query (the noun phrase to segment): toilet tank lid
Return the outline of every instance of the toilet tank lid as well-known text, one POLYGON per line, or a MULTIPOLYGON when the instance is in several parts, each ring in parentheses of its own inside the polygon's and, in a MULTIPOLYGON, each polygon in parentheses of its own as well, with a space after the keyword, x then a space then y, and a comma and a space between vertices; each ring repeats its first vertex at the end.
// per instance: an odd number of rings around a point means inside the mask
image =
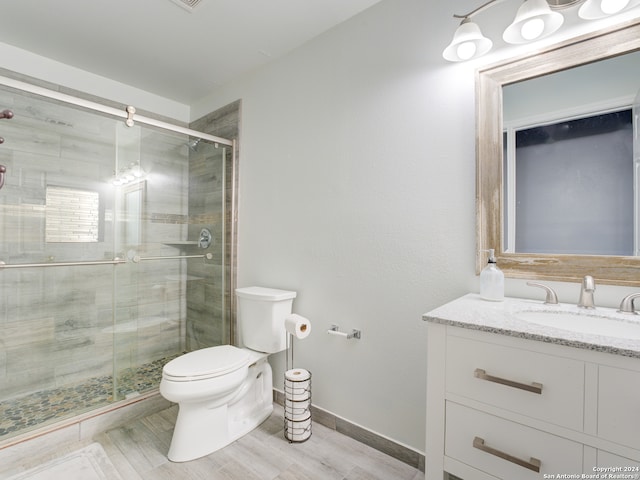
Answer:
POLYGON ((249 287, 237 288, 236 293, 238 297, 249 298, 266 301, 278 301, 296 298, 297 292, 256 286, 249 287))

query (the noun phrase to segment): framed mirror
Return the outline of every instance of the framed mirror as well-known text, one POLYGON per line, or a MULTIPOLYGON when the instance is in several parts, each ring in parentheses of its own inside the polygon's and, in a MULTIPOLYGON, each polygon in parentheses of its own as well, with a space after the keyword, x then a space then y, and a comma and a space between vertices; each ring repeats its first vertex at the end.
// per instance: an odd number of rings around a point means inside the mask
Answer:
MULTIPOLYGON (((476 210, 478 251, 476 262, 477 274, 486 265, 487 255, 483 250, 495 249, 498 264, 507 277, 579 282, 584 275, 592 275, 599 283, 632 286, 640 286, 640 256, 635 256, 633 248, 629 254, 601 254, 596 250, 586 252, 580 247, 549 251, 544 248, 533 247, 521 252, 510 239, 510 233, 518 219, 518 213, 509 212, 507 200, 515 188, 514 177, 507 171, 505 160, 514 152, 508 153, 508 130, 505 126, 504 106, 505 90, 516 84, 538 81, 562 72, 640 51, 640 20, 636 20, 598 32, 578 37, 535 54, 478 70, 476 74, 476 115, 477 193, 476 210)), ((638 111, 633 111, 637 153, 631 155, 627 177, 638 177, 640 154, 638 150, 638 111)), ((630 201, 635 203, 627 208, 632 214, 631 222, 639 223, 640 191, 636 190, 630 201)), ((541 238, 556 235, 547 226, 534 224, 528 231, 534 231, 541 238)), ((547 213, 565 208, 559 199, 545 205, 541 203, 542 217, 547 213)), ((570 89, 596 80, 593 75, 583 74, 577 84, 569 85, 570 89)), ((552 176, 563 188, 559 167, 554 173, 554 163, 546 166, 552 176)), ((585 216, 589 217, 589 209, 599 206, 601 202, 596 199, 592 202, 584 201, 585 216)), ((589 228, 598 234, 609 227, 596 220, 589 228)), ((637 84, 636 89, 640 91, 640 77, 633 75, 637 84)), ((537 183, 545 184, 544 178, 540 177, 537 183)), ((640 227, 636 226, 629 229, 638 232, 640 227)), ((578 236, 590 234, 572 232, 578 236)), ((640 184, 640 178, 635 178, 635 182, 640 184)), ((639 241, 635 237, 636 249, 639 241)))

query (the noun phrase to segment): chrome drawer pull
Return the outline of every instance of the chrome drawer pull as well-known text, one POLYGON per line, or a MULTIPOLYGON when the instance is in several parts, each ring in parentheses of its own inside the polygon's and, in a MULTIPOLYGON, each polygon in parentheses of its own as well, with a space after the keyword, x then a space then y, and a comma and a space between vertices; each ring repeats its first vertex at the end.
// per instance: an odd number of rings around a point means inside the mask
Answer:
POLYGON ((486 374, 486 371, 478 368, 474 372, 474 376, 477 378, 488 381, 508 386, 528 391, 537 394, 541 394, 543 386, 541 383, 534 382, 530 384, 525 384, 502 378, 493 376, 486 374))
POLYGON ((473 447, 482 451, 513 463, 538 473, 540 473, 541 461, 535 458, 531 457, 529 461, 523 460, 518 458, 496 449, 486 446, 483 438, 475 437, 473 441, 473 447))

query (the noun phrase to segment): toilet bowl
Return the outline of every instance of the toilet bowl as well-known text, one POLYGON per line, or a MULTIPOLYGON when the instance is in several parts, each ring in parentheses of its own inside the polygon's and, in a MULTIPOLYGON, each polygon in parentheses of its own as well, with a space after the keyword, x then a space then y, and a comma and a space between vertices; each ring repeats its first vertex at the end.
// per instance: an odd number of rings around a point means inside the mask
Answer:
POLYGON ((224 345, 193 351, 168 362, 163 369, 160 392, 164 398, 179 405, 178 415, 168 455, 169 460, 176 462, 186 462, 207 455, 227 445, 252 430, 269 417, 273 410, 273 389, 272 370, 267 360, 268 354, 285 349, 280 337, 285 338, 284 319, 290 312, 295 292, 255 287, 237 289, 238 301, 238 324, 246 340, 244 347, 224 345))
POLYGON ((168 455, 169 460, 176 462, 185 462, 207 455, 227 445, 262 423, 272 412, 272 373, 266 354, 227 345, 199 350, 183 355, 165 365, 159 390, 165 399, 179 404, 178 416, 168 455), (213 366, 209 372, 203 365, 213 366))

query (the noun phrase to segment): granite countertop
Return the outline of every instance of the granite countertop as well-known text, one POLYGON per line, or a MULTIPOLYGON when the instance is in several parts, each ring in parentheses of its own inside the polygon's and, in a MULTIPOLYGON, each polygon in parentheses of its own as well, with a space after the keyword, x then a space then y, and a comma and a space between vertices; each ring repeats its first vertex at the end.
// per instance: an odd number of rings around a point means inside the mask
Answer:
POLYGON ((613 318, 617 321, 637 324, 640 333, 640 315, 618 314, 615 309, 599 307, 594 310, 584 310, 570 304, 546 305, 539 300, 507 298, 502 302, 485 301, 477 294, 468 294, 453 301, 443 305, 423 315, 425 321, 545 342, 625 356, 640 358, 640 334, 635 338, 624 338, 572 331, 554 327, 536 324, 518 317, 519 312, 563 312, 584 315, 594 318, 601 317, 613 318))

